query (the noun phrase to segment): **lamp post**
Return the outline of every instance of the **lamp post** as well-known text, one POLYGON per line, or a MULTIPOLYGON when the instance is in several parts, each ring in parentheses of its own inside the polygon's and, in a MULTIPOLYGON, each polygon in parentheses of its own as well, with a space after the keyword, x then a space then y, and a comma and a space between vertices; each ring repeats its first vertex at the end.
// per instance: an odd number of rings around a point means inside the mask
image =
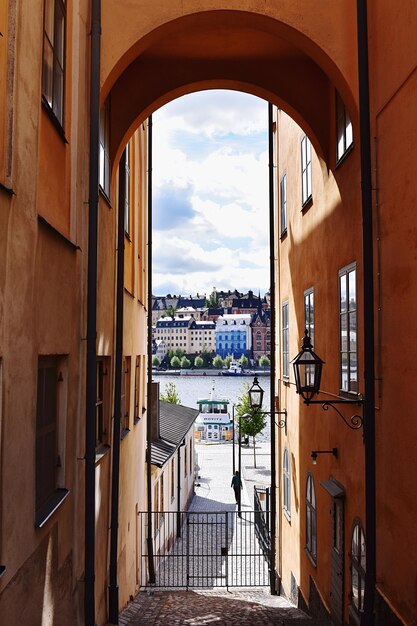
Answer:
POLYGON ((235 425, 234 410, 235 408, 233 404, 232 406, 232 466, 233 476, 235 473, 235 425))
MULTIPOLYGON (((280 420, 274 424, 280 428, 287 428, 287 412, 286 408, 281 411, 261 411, 263 400, 264 390, 260 385, 256 376, 255 375, 253 383, 251 387, 248 392, 250 405, 253 410, 258 412, 264 415, 284 415, 284 419, 280 420)), ((250 414, 245 414, 250 417, 250 414)))
MULTIPOLYGON (((249 415, 250 414, 245 414, 239 417, 239 429, 238 452, 238 461, 239 475, 240 481, 242 481, 241 460, 241 436, 242 434, 241 429, 241 425, 242 419, 246 419, 249 415)), ((241 517, 241 489, 239 489, 238 494, 238 516, 241 517)))

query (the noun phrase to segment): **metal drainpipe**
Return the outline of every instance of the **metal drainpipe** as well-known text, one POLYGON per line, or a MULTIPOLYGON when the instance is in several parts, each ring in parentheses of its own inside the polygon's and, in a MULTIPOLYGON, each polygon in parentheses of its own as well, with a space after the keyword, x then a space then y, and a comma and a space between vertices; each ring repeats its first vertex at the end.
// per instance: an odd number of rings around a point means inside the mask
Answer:
POLYGON ((148 226, 147 230, 148 240, 148 253, 147 257, 148 271, 148 299, 147 304, 148 312, 147 335, 147 369, 148 373, 147 384, 147 453, 146 457, 147 467, 147 500, 148 522, 147 547, 148 547, 148 563, 149 581, 151 584, 155 583, 155 570, 154 565, 153 542, 152 505, 151 455, 152 395, 152 146, 152 115, 150 115, 148 121, 148 176, 147 180, 148 186, 148 226))
POLYGON ((271 508, 271 538, 270 581, 271 595, 277 595, 276 564, 276 446, 275 435, 276 431, 275 426, 275 220, 274 191, 273 134, 273 105, 269 101, 268 106, 268 136, 269 158, 269 219, 270 253, 270 326, 270 422, 271 454, 271 496, 270 500, 271 508))
POLYGON ((101 26, 101 0, 91 0, 91 52, 90 75, 90 131, 89 154, 89 214, 88 237, 88 273, 87 296, 87 342, 86 375, 85 476, 85 540, 84 544, 85 566, 85 595, 84 600, 85 626, 95 626, 95 458, 95 426, 96 382, 96 329, 97 307, 97 259, 99 184, 99 125, 100 103, 100 48, 101 26))
POLYGON ((117 247, 116 317, 115 366, 114 399, 113 434, 112 483, 111 517, 110 528, 109 606, 109 623, 118 625, 119 607, 118 570, 117 566, 118 558, 118 538, 120 451, 122 371, 123 351, 123 334, 124 260, 124 216, 126 187, 125 183, 126 179, 125 169, 126 163, 126 153, 124 152, 120 161, 119 168, 118 224, 117 247))
POLYGON ((365 467, 366 548, 366 567, 364 611, 361 617, 361 625, 372 626, 374 622, 375 585, 376 581, 376 492, 375 423, 375 407, 374 320, 373 231, 372 220, 372 189, 371 166, 370 125, 367 13, 367 0, 357 0, 358 71, 359 81, 360 144, 361 164, 362 225, 363 267, 364 336, 364 403, 363 407, 364 423, 365 467))

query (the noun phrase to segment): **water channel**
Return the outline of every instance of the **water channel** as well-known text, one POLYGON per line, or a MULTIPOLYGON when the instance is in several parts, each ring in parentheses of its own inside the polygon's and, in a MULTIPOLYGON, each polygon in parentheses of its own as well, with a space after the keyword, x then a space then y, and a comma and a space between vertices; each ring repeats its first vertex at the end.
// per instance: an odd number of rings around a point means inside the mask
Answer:
MULTIPOLYGON (((198 376, 158 375, 153 372, 153 380, 160 383, 160 391, 164 392, 166 385, 170 382, 174 383, 182 405, 194 408, 197 408, 197 399, 202 398, 208 398, 210 392, 214 385, 215 394, 226 398, 234 404, 239 403, 239 397, 246 392, 246 384, 252 385, 253 377, 241 376, 231 377, 207 374, 204 376, 198 376)), ((268 404, 270 391, 270 380, 269 376, 260 376, 259 381, 264 391, 264 410, 269 410, 268 404)), ((264 430, 255 438, 260 442, 265 442, 270 440, 270 422, 269 415, 266 415, 267 424, 264 430)))

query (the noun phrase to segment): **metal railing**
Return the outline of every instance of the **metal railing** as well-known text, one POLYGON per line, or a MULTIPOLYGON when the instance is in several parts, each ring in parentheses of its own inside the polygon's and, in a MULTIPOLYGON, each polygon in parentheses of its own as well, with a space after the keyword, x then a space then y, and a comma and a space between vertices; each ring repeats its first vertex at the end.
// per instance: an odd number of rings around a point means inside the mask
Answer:
MULTIPOLYGON (((152 513, 152 522, 154 530, 153 547, 153 556, 156 581, 152 587, 163 588, 195 588, 269 586, 268 558, 265 542, 260 540, 255 520, 256 511, 242 511, 241 517, 234 510, 222 512, 174 512, 152 513), (181 532, 177 533, 177 524, 181 525, 181 532)), ((149 567, 147 549, 147 513, 139 513, 140 544, 141 550, 141 567, 140 578, 142 587, 148 586, 148 577, 149 567)))
POLYGON ((254 516, 255 532, 265 558, 269 566, 271 565, 270 559, 271 551, 271 541, 270 496, 270 492, 269 488, 259 487, 254 486, 254 516))

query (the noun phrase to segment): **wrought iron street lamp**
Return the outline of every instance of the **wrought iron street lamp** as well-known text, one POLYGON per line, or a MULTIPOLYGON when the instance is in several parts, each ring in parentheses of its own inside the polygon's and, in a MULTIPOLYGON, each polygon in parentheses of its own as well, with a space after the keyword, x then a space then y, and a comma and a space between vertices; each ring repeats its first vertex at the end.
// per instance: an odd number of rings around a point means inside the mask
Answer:
POLYGON ((330 406, 334 409, 349 428, 353 430, 360 429, 363 425, 363 417, 355 413, 348 421, 335 405, 340 404, 350 404, 363 405, 364 401, 361 395, 354 399, 320 400, 313 400, 312 398, 319 393, 321 380, 322 368, 324 362, 313 350, 307 328, 306 328, 301 350, 292 362, 294 370, 296 388, 296 392, 301 395, 306 405, 315 404, 321 404, 323 409, 327 411, 330 406))
POLYGON ((251 387, 249 390, 249 397, 250 405, 252 409, 261 409, 263 402, 264 390, 259 384, 257 377, 255 376, 251 387))
POLYGON ((292 360, 294 370, 296 387, 297 393, 301 395, 304 401, 308 405, 312 399, 318 393, 320 388, 323 360, 313 351, 310 338, 306 328, 301 349, 297 356, 292 360))
POLYGON ((261 413, 264 415, 284 415, 284 419, 274 423, 280 428, 287 428, 287 410, 278 411, 270 412, 260 411, 263 401, 264 390, 260 385, 256 376, 255 375, 253 383, 251 387, 248 392, 250 405, 253 410, 261 413))

